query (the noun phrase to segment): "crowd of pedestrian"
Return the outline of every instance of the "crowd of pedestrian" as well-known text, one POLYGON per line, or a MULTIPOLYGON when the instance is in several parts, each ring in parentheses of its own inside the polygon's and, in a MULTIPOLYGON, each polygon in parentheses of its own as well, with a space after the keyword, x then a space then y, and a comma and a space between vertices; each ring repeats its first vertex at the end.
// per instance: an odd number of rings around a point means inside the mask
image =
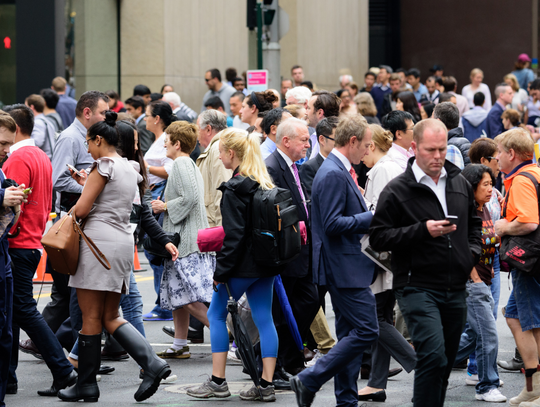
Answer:
MULTIPOLYGON (((85 91, 77 101, 66 94, 66 79, 55 77, 50 87, 0 111, 0 200, 0 406, 6 394, 17 394, 19 379, 16 374, 19 350, 44 359, 53 377, 52 386, 37 393, 70 401, 96 402, 100 397, 98 378, 115 370, 100 361, 134 358, 142 381, 134 396, 137 401, 147 400, 164 383, 177 380, 166 360, 191 358, 189 343, 204 342, 204 326, 210 329, 213 374, 205 382, 186 391, 194 398, 230 397, 225 368, 228 359, 242 362, 249 372, 245 347, 250 347, 258 373, 253 388, 240 392, 241 400, 276 401, 276 389, 293 389, 299 406, 310 406, 322 385, 333 378, 338 406, 356 406, 359 401, 385 402, 389 376, 414 370, 414 406, 444 406, 450 371, 455 367, 467 368, 463 384, 475 386, 477 401, 506 402, 497 368, 524 371, 525 387, 509 401, 511 406, 540 406, 540 250, 538 243, 540 170, 537 163, 540 116, 540 81, 528 67, 530 57, 520 54, 513 70, 490 91, 481 68, 471 69, 470 82, 458 93, 458 81, 437 64, 423 83, 421 70, 380 66, 369 69, 360 87, 349 74, 339 76, 339 91, 322 90, 305 78, 303 66, 295 65, 279 89, 253 93, 246 88, 246 77, 229 67, 224 81, 218 68, 205 71, 206 92, 199 114, 184 103, 172 85, 165 83, 158 94, 141 84, 123 102, 116 91, 85 91), (41 242, 51 212, 80 219, 87 238, 81 239, 78 270, 70 276, 49 261, 46 268, 54 280, 50 301, 41 314, 33 297, 32 280, 44 251, 41 242), (496 328, 502 272, 510 272, 514 289, 502 311, 516 342, 515 357, 511 361, 498 360, 498 333, 496 328), (143 302, 134 277, 134 251, 143 248, 152 268, 156 298, 153 310, 143 315, 143 302), (259 332, 256 342, 247 344, 227 323, 229 296, 238 302, 242 297, 250 306, 252 322, 259 332), (174 339, 167 349, 155 352, 146 339, 143 321, 173 321, 162 330, 174 339), (279 236, 260 228, 255 210, 278 197, 279 236), (197 242, 200 232, 222 229, 224 239, 218 251, 204 251, 197 242), (295 236, 305 231, 303 242, 292 256, 280 258, 293 246, 279 246, 286 238, 285 228, 294 228, 295 236), (331 334, 325 315, 328 293, 336 318, 336 339, 331 334), (391 356, 404 368, 389 370, 391 356), (364 388, 357 389, 358 376, 369 380, 364 388), (264 260, 270 251, 282 261, 264 260), (20 341, 20 328, 30 339, 20 341)), ((275 209, 258 214, 264 221, 275 209)))

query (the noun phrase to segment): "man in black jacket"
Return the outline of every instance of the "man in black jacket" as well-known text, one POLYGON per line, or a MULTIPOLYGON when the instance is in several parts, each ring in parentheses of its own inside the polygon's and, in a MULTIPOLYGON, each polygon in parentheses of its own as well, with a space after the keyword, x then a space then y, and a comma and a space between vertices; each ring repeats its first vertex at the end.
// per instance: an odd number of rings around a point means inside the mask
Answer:
POLYGON ((462 155, 464 164, 466 166, 471 163, 468 153, 471 145, 470 141, 464 137, 463 130, 459 127, 459 111, 456 105, 451 102, 444 102, 437 104, 433 112, 433 118, 439 120, 444 123, 444 124, 448 130, 448 144, 456 146, 460 151, 462 155))
MULTIPOLYGON (((309 230, 309 209, 308 196, 301 183, 297 167, 295 162, 304 158, 309 147, 309 134, 308 129, 304 121, 294 118, 289 118, 278 126, 276 138, 277 149, 265 161, 268 171, 276 186, 290 190, 293 202, 296 206, 300 220, 304 221, 309 230)), ((281 274, 284 286, 294 315, 297 322, 300 335, 304 338, 319 308, 319 299, 316 285, 312 281, 309 245, 303 245, 300 255, 286 266, 281 274)), ((279 338, 278 360, 289 374, 298 374, 304 367, 304 355, 296 346, 288 327, 282 316, 278 301, 274 301, 273 312, 279 338)))
POLYGON ((447 130, 439 120, 426 119, 415 126, 412 145, 415 155, 409 162, 405 173, 392 180, 382 192, 370 229, 370 242, 375 251, 391 250, 395 293, 406 322, 417 353, 417 364, 415 369, 414 406, 443 407, 449 377, 459 345, 461 333, 466 321, 466 296, 465 285, 481 251, 481 220, 476 215, 473 190, 469 183, 461 176, 459 168, 445 160, 447 130), (445 220, 450 215, 456 216, 452 222, 445 220))

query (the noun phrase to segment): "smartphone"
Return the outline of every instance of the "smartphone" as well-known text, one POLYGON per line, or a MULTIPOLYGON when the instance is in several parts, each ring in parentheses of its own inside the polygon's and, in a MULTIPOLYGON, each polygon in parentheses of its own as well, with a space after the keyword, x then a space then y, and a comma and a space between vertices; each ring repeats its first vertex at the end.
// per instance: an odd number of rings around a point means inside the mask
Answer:
POLYGON ((23 192, 25 195, 29 194, 32 190, 33 188, 34 187, 31 187, 24 189, 23 192))
POLYGON ((446 219, 450 224, 456 225, 458 220, 458 216, 452 215, 448 215, 447 214, 446 219))
POLYGON ((66 164, 67 167, 78 175, 78 176, 83 177, 83 174, 72 165, 70 164, 66 164))

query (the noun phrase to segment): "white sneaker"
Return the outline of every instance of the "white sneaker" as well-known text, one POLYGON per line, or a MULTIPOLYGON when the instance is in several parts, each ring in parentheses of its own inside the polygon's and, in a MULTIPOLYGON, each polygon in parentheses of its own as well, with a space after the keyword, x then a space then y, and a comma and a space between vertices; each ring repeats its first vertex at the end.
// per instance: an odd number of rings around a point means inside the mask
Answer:
POLYGON ((465 381, 467 386, 474 386, 479 382, 479 378, 477 374, 473 375, 472 375, 468 373, 468 376, 465 381))
POLYGON ((482 400, 488 402, 506 402, 507 398, 503 395, 500 392, 497 388, 492 388, 492 389, 485 393, 481 394, 476 394, 475 397, 478 400, 482 400))
POLYGON ((306 363, 306 367, 308 368, 314 366, 317 361, 325 355, 321 353, 318 349, 315 349, 314 351, 315 355, 313 358, 313 359, 306 363))
POLYGON ((242 362, 236 355, 236 348, 233 347, 228 351, 227 358, 230 361, 236 364, 242 364, 242 362))

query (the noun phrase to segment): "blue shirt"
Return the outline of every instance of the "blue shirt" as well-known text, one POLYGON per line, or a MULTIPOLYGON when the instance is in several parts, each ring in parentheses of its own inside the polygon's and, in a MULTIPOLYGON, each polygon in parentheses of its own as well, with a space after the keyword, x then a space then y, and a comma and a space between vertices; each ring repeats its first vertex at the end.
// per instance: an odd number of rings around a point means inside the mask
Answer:
POLYGON ((62 120, 64 127, 66 128, 72 124, 74 120, 76 115, 75 113, 77 102, 76 100, 64 94, 59 96, 59 100, 56 109, 57 112, 60 116, 62 120))
POLYGON ((447 147, 446 161, 447 160, 451 162, 462 170, 464 169, 464 162, 463 157, 460 150, 455 146, 449 144, 447 147))
POLYGON ((424 84, 420 83, 419 89, 415 91, 413 88, 412 91, 418 102, 420 102, 422 95, 427 94, 428 94, 428 92, 427 88, 424 84))
POLYGON ((263 160, 264 160, 269 156, 275 151, 277 147, 275 143, 268 137, 267 137, 260 147, 263 160))

